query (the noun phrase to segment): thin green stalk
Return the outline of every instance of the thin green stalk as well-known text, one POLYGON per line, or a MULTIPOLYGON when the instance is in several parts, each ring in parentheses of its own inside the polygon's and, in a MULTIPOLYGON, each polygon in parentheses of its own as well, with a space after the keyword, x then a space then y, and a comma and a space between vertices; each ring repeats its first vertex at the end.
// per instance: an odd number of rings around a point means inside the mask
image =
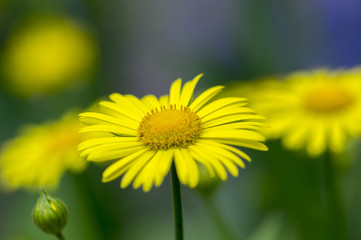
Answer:
POLYGON ((57 234, 56 235, 57 239, 60 240, 66 240, 63 234, 61 232, 57 234))
POLYGON ((203 196, 204 201, 205 205, 206 208, 211 220, 213 221, 214 225, 217 229, 221 238, 220 239, 228 240, 232 240, 236 239, 233 235, 227 224, 224 221, 212 197, 213 196, 203 196))
POLYGON ((182 240, 184 239, 183 234, 183 222, 182 209, 181 188, 179 180, 177 174, 175 166, 173 162, 171 169, 172 186, 173 198, 174 219, 175 223, 175 240, 182 240))
POLYGON ((340 239, 345 240, 349 239, 347 228, 344 206, 343 205, 342 194, 340 180, 339 176, 337 173, 337 169, 330 153, 325 153, 324 174, 324 187, 326 219, 326 239, 340 239))

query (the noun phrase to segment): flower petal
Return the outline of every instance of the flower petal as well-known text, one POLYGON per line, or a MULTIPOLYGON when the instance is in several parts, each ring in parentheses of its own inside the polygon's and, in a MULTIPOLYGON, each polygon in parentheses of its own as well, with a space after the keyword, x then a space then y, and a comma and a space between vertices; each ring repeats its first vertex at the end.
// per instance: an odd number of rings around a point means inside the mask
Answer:
POLYGON ((181 87, 182 80, 180 78, 178 79, 172 83, 170 90, 169 99, 169 104, 175 105, 179 107, 180 106, 179 101, 180 97, 181 87))
POLYGON ((267 151, 268 149, 268 147, 264 144, 257 141, 247 140, 242 140, 220 139, 216 139, 217 142, 231 145, 243 147, 249 148, 261 151, 267 151))
POLYGON ((112 143, 134 142, 138 142, 139 141, 137 137, 129 137, 125 138, 115 137, 104 137, 102 138, 95 138, 89 139, 84 141, 79 144, 77 150, 80 151, 84 150, 88 148, 94 147, 100 145, 112 143))
POLYGON ((160 150, 158 151, 162 153, 162 156, 160 156, 160 160, 161 158, 163 163, 158 166, 156 175, 155 180, 155 184, 156 186, 160 186, 164 178, 170 170, 174 155, 174 151, 170 149, 166 150, 160 150))
POLYGON ((198 167, 196 163, 192 157, 187 149, 180 149, 182 156, 183 154, 183 159, 185 162, 187 166, 186 169, 186 171, 188 171, 187 177, 188 175, 188 183, 191 188, 193 188, 198 184, 199 180, 199 172, 198 167))
POLYGON ((143 115, 147 114, 147 113, 149 110, 147 106, 138 98, 132 95, 124 95, 125 98, 140 110, 143 114, 143 115))
POLYGON ((130 121, 132 121, 136 123, 134 124, 139 123, 139 122, 143 116, 139 111, 135 111, 132 109, 128 107, 130 106, 121 105, 118 103, 116 103, 108 101, 102 101, 98 104, 102 107, 103 112, 105 109, 111 110, 117 113, 130 121))
POLYGON ((138 158, 148 151, 148 149, 147 148, 143 148, 137 152, 135 152, 131 154, 126 157, 119 160, 112 164, 103 172, 103 176, 102 181, 104 182, 108 182, 113 180, 117 178, 123 174, 125 172, 136 162, 138 158))
POLYGON ((230 107, 230 106, 235 104, 238 103, 237 106, 243 106, 247 104, 247 99, 243 98, 230 97, 228 98, 224 98, 216 100, 207 105, 197 112, 197 115, 201 118, 203 118, 209 114, 214 112, 225 107, 230 107))
MULTIPOLYGON (((126 156, 135 152, 137 152, 145 148, 143 145, 123 144, 124 146, 117 148, 113 146, 102 146, 102 148, 98 147, 97 149, 92 149, 87 157, 87 160, 93 162, 108 161, 122 158, 126 156)), ((119 143, 118 146, 120 145, 119 143)))
POLYGON ((208 121, 216 119, 225 117, 226 116, 242 114, 254 114, 254 112, 252 109, 243 107, 225 107, 223 108, 213 112, 202 118, 202 122, 206 123, 208 121))
POLYGON ((193 95, 195 87, 197 84, 199 80, 203 75, 204 74, 198 74, 193 80, 186 83, 183 87, 180 98, 179 103, 180 105, 184 106, 188 106, 189 103, 193 95))
POLYGON ((112 133, 117 135, 132 136, 137 136, 137 131, 121 126, 103 125, 90 125, 92 126, 87 126, 80 129, 79 132, 80 133, 99 132, 107 132, 112 133))
POLYGON ((131 113, 139 119, 139 118, 141 119, 144 115, 145 114, 143 110, 138 106, 128 97, 126 97, 118 93, 114 93, 110 95, 109 98, 122 108, 126 108, 127 110, 127 112, 131 113))
POLYGON ((239 129, 233 130, 229 130, 219 131, 210 129, 206 129, 204 130, 203 130, 200 136, 201 139, 223 139, 246 140, 261 141, 265 141, 265 136, 257 132, 250 130, 239 129))
POLYGON ((155 154, 155 152, 154 151, 150 151, 148 150, 141 155, 135 160, 133 165, 127 170, 123 177, 121 181, 121 188, 125 188, 130 185, 130 184, 142 168, 152 159, 155 154))
POLYGON ((160 104, 157 98, 153 95, 146 95, 148 96, 144 96, 141 100, 147 107, 149 112, 150 111, 153 109, 158 108, 158 109, 160 108, 160 104))
POLYGON ((216 86, 209 89, 204 92, 193 101, 189 106, 189 107, 192 111, 196 112, 201 108, 202 108, 204 104, 205 104, 216 95, 225 87, 222 86, 216 86))
POLYGON ((87 112, 79 114, 80 120, 81 122, 85 122, 85 123, 90 120, 96 120, 91 123, 91 125, 108 123, 127 128, 135 130, 138 128, 138 124, 134 121, 129 120, 115 117, 107 115, 102 113, 90 112, 87 112))
POLYGON ((165 96, 161 96, 159 99, 159 102, 161 106, 165 106, 168 107, 169 105, 169 97, 167 95, 163 95, 165 96))
POLYGON ((266 119, 262 116, 254 114, 233 114, 235 115, 231 115, 217 118, 210 120, 206 122, 202 122, 204 128, 208 128, 214 126, 216 126, 229 123, 239 122, 244 121, 248 121, 253 120, 251 121, 260 120, 264 120, 266 119))
POLYGON ((194 153, 199 155, 202 159, 207 161, 213 168, 221 180, 225 181, 227 178, 227 173, 222 164, 219 163, 219 161, 214 155, 208 154, 206 149, 196 144, 197 145, 192 145, 188 148, 192 151, 194 151, 194 153))

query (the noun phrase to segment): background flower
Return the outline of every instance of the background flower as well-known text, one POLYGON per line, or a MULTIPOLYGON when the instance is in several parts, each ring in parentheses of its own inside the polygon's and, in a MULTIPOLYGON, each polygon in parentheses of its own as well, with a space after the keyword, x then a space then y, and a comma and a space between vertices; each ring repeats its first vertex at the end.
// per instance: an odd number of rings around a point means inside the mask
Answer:
POLYGON ((4 187, 12 190, 23 188, 36 190, 42 186, 53 188, 57 187, 62 176, 67 171, 79 172, 85 169, 86 163, 84 159, 80 158, 76 150, 77 144, 81 141, 82 137, 78 135, 79 125, 76 114, 73 113, 65 115, 60 121, 39 125, 27 126, 23 128, 19 135, 3 144, 0 153, 0 175, 4 187))
POLYGON ((18 29, 14 32, 8 40, 5 53, 2 60, 5 75, 7 78, 6 84, 14 93, 25 96, 37 95, 57 91, 68 86, 75 81, 86 80, 93 69, 95 65, 96 55, 96 48, 94 43, 94 39, 90 34, 88 30, 79 23, 73 20, 55 16, 44 16, 31 17, 18 29))
POLYGON ((333 152, 338 153, 344 151, 347 141, 361 135, 361 126, 357 123, 361 121, 361 68, 354 68, 348 69, 332 70, 322 69, 311 71, 299 71, 291 74, 282 79, 272 78, 262 79, 245 85, 233 86, 233 93, 238 91, 238 95, 245 95, 250 98, 251 105, 260 113, 267 117, 267 123, 271 126, 267 131, 267 135, 271 138, 281 138, 284 145, 290 149, 297 150, 305 148, 310 155, 317 156, 329 149, 333 152))

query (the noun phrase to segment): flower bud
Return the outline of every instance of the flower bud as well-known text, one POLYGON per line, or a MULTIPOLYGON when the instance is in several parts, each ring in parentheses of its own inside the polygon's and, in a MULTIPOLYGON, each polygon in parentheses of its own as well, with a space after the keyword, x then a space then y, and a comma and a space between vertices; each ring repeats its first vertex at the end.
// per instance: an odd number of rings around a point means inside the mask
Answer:
POLYGON ((54 235, 59 234, 66 225, 68 217, 68 213, 66 205, 58 199, 54 198, 47 193, 45 189, 42 188, 40 192, 38 200, 34 208, 32 216, 34 223, 43 231, 47 233, 54 234, 54 235))

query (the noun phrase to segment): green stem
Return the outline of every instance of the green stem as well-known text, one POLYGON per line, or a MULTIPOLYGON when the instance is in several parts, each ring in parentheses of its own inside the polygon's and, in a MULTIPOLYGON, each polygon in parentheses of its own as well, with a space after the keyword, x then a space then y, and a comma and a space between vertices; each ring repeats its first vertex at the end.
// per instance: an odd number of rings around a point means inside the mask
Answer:
POLYGON ((225 223, 212 197, 213 196, 203 196, 204 202, 205 202, 205 206, 210 217, 218 231, 220 235, 221 239, 227 240, 231 240, 236 239, 228 227, 225 223))
POLYGON ((56 236, 58 240, 66 240, 63 234, 61 232, 55 235, 56 236))
POLYGON ((171 169, 172 186, 173 198, 174 217, 175 225, 175 240, 183 240, 183 222, 182 209, 181 188, 179 180, 177 174, 175 166, 173 162, 171 169))
POLYGON ((326 239, 340 239, 345 240, 349 239, 347 231, 345 212, 342 199, 342 193, 340 184, 340 180, 336 170, 335 164, 330 153, 326 153, 324 166, 325 170, 324 175, 324 192, 325 196, 326 224, 326 239))

